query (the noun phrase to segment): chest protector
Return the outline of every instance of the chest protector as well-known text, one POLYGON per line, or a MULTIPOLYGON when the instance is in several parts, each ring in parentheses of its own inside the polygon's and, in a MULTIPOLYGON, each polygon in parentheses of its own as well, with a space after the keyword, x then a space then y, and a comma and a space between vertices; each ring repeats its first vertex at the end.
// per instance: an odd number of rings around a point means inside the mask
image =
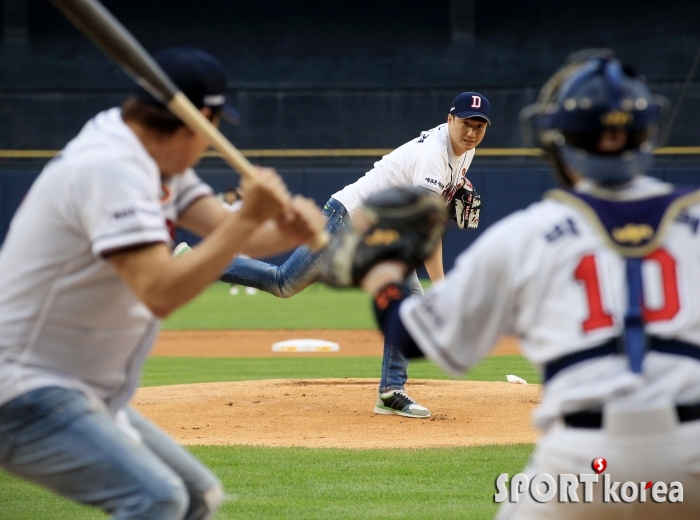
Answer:
POLYGON ((576 208, 586 219, 601 237, 606 245, 625 259, 628 305, 625 313, 623 334, 618 343, 620 349, 629 358, 630 370, 634 373, 641 373, 643 359, 649 345, 649 340, 644 333, 642 263, 643 258, 660 247, 672 223, 677 220, 687 218, 686 208, 700 202, 700 190, 694 188, 676 187, 667 194, 642 199, 622 201, 605 198, 605 191, 598 194, 585 194, 567 190, 555 189, 545 193, 545 198, 553 199, 576 208))

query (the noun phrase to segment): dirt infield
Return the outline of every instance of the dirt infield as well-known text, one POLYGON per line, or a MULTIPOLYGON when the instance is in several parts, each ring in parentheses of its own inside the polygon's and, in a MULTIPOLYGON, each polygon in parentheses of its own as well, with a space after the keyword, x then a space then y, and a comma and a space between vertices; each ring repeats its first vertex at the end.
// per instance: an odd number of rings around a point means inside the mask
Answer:
MULTIPOLYGON (((540 386, 489 382, 410 380, 406 388, 413 397, 432 411, 431 419, 413 419, 373 414, 378 379, 273 380, 164 386, 139 389, 133 405, 184 445, 243 445, 368 448, 412 448, 524 443, 534 442, 538 435, 531 425, 531 412, 539 400, 540 386)), ((155 346, 154 355, 187 356, 382 356, 382 337, 377 331, 349 330, 277 331, 240 330, 236 331, 164 331, 155 346), (273 342, 299 338, 323 339, 340 343, 340 352, 311 354, 271 353, 273 342)), ((495 352, 502 355, 519 353, 515 339, 505 339, 495 352)))
POLYGON ((135 407, 162 427, 182 444, 291 446, 359 448, 409 448, 461 446, 534 442, 537 434, 530 424, 531 411, 539 399, 540 385, 520 385, 497 382, 410 380, 410 391, 412 396, 431 409, 433 417, 429 419, 416 419, 373 414, 373 405, 376 395, 377 381, 373 379, 326 379, 322 380, 275 380, 166 386, 140 389, 134 401, 135 407))

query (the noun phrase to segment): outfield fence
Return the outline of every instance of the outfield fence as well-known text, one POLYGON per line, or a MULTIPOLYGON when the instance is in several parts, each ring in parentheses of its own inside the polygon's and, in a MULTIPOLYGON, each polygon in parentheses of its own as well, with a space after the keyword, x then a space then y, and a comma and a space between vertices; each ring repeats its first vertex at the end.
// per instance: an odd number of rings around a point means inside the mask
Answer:
MULTIPOLYGON (((476 159, 469 170, 469 177, 483 201, 480 226, 477 231, 462 231, 451 225, 443 241, 443 255, 446 268, 450 268, 457 256, 494 222, 515 211, 523 209, 540 198, 545 191, 555 186, 548 164, 539 157, 540 153, 537 149, 523 148, 478 148, 476 159)), ((323 205, 331 195, 361 177, 376 159, 392 150, 373 148, 369 149, 273 149, 241 150, 248 158, 272 162, 284 179, 292 193, 298 193, 314 199, 319 205, 323 205)), ((57 150, 0 150, 0 241, 4 240, 11 218, 45 162, 56 155, 57 150)), ((700 185, 700 161, 695 160, 700 153, 700 147, 669 147, 656 150, 657 160, 651 175, 677 184, 700 185)), ((238 177, 229 166, 215 159, 207 159, 197 169, 199 175, 218 192, 238 184, 238 177)), ((179 232, 178 241, 198 242, 198 238, 185 232, 179 232)), ((284 261, 285 255, 271 259, 276 263, 284 261)), ((216 153, 208 153, 207 157, 216 157, 216 153)))

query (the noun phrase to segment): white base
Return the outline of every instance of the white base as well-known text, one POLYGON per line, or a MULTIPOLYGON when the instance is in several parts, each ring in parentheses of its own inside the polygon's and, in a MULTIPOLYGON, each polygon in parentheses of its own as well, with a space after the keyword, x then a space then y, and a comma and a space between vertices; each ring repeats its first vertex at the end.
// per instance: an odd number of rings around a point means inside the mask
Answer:
POLYGON ((338 343, 316 339, 293 339, 275 343, 272 346, 272 352, 338 352, 340 349, 338 343))

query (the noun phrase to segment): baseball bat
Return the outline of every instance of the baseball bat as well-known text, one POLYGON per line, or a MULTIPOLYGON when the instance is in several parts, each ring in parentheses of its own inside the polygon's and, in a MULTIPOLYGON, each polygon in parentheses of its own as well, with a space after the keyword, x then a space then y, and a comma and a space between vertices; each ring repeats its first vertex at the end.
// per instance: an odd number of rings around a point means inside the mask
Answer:
MULTIPOLYGON (((255 168, 247 159, 191 102, 178 88, 151 56, 125 27, 97 0, 50 0, 54 5, 84 34, 141 86, 165 105, 191 129, 202 137, 243 177, 250 178, 256 176, 255 168)), ((313 251, 317 251, 326 245, 329 238, 326 232, 320 232, 309 244, 313 251)))

